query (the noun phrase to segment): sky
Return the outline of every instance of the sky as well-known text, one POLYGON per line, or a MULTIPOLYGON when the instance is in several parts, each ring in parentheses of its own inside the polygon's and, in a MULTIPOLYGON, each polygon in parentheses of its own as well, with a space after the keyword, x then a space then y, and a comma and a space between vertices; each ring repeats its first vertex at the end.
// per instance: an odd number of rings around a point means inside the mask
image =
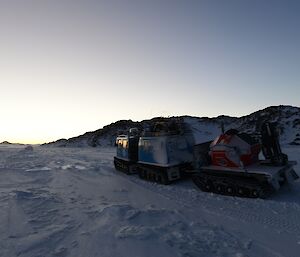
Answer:
POLYGON ((0 110, 0 141, 28 143, 41 143, 74 136, 98 129, 106 125, 121 119, 131 119, 137 121, 158 116, 170 116, 185 115, 214 117, 219 115, 242 116, 271 105, 287 105, 300 106, 300 1, 279 0, 180 0, 106 0, 0 0, 0 87, 1 91, 0 110))

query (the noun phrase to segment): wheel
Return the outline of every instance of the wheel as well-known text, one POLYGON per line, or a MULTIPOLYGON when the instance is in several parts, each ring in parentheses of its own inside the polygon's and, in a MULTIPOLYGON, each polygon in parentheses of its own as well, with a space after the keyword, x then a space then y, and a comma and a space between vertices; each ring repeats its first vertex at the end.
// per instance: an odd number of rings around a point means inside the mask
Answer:
POLYGON ((161 175, 158 174, 156 177, 156 182, 160 184, 162 184, 162 179, 161 175))
POLYGON ((258 198, 259 196, 259 191, 256 189, 252 189, 251 192, 251 196, 254 198, 258 198))
POLYGON ((124 167, 122 171, 124 171, 122 172, 128 175, 130 175, 130 168, 131 167, 128 166, 124 167))
POLYGON ((236 190, 235 189, 234 185, 228 185, 226 188, 226 193, 229 195, 235 195, 236 190))
POLYGON ((147 172, 146 175, 146 179, 150 181, 151 181, 152 174, 150 173, 152 172, 147 172))
POLYGON ((244 194, 244 189, 241 187, 240 186, 237 190, 238 195, 239 195, 243 196, 244 194))
POLYGON ((140 169, 139 172, 139 176, 141 179, 145 179, 146 175, 146 171, 142 169, 140 169))
POLYGON ((170 182, 168 178, 166 173, 161 172, 160 176, 161 178, 161 184, 167 185, 171 183, 170 182))
POLYGON ((150 181, 155 182, 156 182, 156 174, 155 173, 151 173, 150 177, 150 181))
POLYGON ((247 188, 243 187, 238 187, 237 190, 237 195, 243 197, 249 197, 249 190, 247 188))
POLYGON ((129 174, 128 172, 129 175, 134 174, 138 173, 137 172, 137 170, 136 166, 133 165, 129 167, 129 174))
POLYGON ((205 187, 205 191, 210 192, 214 191, 213 190, 213 185, 211 181, 209 180, 207 180, 204 186, 205 187))
POLYGON ((225 190, 224 192, 224 186, 219 184, 218 183, 215 187, 215 192, 219 194, 224 194, 225 190))
POLYGON ((194 183, 201 191, 208 192, 212 191, 213 187, 212 183, 210 182, 212 181, 206 180, 198 176, 193 176, 192 179, 194 183))

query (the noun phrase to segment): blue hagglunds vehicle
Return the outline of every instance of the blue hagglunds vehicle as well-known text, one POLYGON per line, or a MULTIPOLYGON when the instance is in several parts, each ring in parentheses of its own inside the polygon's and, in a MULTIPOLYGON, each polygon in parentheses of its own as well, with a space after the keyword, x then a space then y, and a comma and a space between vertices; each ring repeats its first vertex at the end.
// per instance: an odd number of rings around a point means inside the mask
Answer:
POLYGON ((138 173, 141 178, 164 184, 168 184, 172 181, 179 179, 183 176, 186 170, 191 169, 193 160, 194 140, 192 132, 187 124, 178 119, 159 119, 141 132, 136 129, 131 129, 126 137, 120 138, 117 143, 117 154, 114 159, 115 168, 126 173, 138 173))

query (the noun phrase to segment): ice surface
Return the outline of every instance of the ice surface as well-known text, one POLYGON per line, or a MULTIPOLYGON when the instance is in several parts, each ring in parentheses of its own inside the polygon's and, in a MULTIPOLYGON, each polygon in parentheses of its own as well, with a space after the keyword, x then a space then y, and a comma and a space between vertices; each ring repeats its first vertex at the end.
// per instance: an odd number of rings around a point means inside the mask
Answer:
MULTIPOLYGON (((300 182, 284 187, 268 200, 228 197, 202 192, 195 188, 192 182, 187 180, 166 186, 140 180, 135 176, 127 176, 113 169, 113 158, 116 148, 55 148, 35 147, 30 151, 25 151, 18 146, 4 147, 0 146, 0 256, 7 257, 22 256, 26 257, 45 256, 101 256, 174 257, 178 256, 191 257, 215 257, 278 256, 295 257, 299 255, 300 249, 300 182)), ((283 150, 293 159, 300 163, 300 147, 291 146, 283 150)), ((299 175, 299 164, 296 169, 299 175)))

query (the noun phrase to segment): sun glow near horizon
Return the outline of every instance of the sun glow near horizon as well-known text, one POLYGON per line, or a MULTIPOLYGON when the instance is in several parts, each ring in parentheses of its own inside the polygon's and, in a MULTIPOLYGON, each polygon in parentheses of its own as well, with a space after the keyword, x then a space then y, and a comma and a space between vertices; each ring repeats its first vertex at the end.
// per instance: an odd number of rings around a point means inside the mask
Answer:
POLYGON ((31 0, 25 1, 12 0, 0 2, 0 27, 1 31, 0 64, 0 84, 1 88, 0 115, 1 119, 0 140, 24 143, 42 143, 75 136, 97 129, 121 119, 130 119, 139 121, 157 116, 177 116, 184 115, 213 117, 219 115, 242 116, 271 105, 285 104, 299 106, 300 85, 297 67, 300 67, 300 33, 298 28, 300 7, 299 3, 281 3, 271 4, 259 1, 224 3, 215 4, 214 1, 175 1, 171 4, 167 1, 95 1, 87 0, 69 1, 47 0, 40 2, 31 0))

